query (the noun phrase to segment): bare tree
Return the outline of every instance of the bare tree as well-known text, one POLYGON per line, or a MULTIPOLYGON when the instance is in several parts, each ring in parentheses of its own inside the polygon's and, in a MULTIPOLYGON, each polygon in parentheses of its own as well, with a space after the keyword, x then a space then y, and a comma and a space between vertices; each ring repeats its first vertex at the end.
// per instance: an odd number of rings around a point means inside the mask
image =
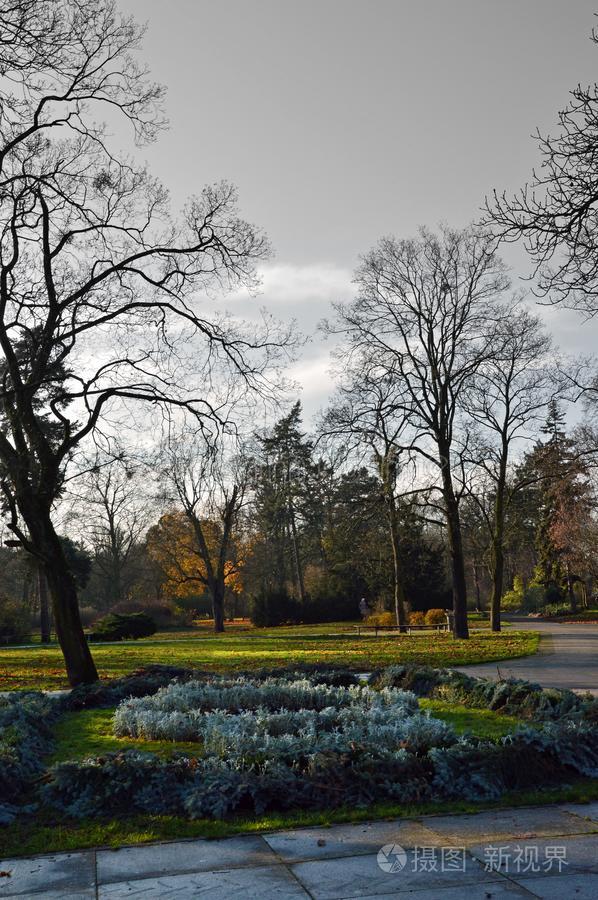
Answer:
POLYGON ((502 320, 494 354, 487 357, 468 389, 466 403, 469 416, 481 429, 477 446, 477 457, 471 460, 481 469, 483 476, 471 495, 477 500, 489 533, 492 583, 491 610, 491 629, 500 632, 500 606, 504 588, 504 555, 505 523, 509 504, 523 485, 518 479, 508 478, 514 443, 535 438, 549 402, 557 390, 551 353, 551 342, 539 319, 524 309, 508 311, 502 320))
POLYGON ((397 625, 402 633, 407 629, 407 614, 405 591, 401 565, 400 526, 397 496, 397 479, 411 456, 407 438, 408 424, 404 409, 405 399, 401 394, 401 385, 375 363, 354 354, 349 366, 344 366, 344 381, 340 386, 336 397, 320 423, 320 434, 326 438, 342 439, 346 453, 367 451, 375 463, 387 512, 389 533, 393 560, 394 608, 397 625))
POLYGON ((199 565, 195 566, 192 575, 181 569, 180 575, 181 581, 194 579, 207 589, 211 598, 215 632, 224 632, 224 602, 227 583, 239 571, 233 559, 235 531, 249 481, 248 467, 242 457, 227 456, 221 442, 207 444, 203 434, 183 433, 176 437, 170 437, 164 451, 161 469, 162 495, 171 505, 176 504, 183 512, 193 534, 193 545, 186 549, 198 558, 199 565))
POLYGON ((147 480, 147 467, 120 456, 110 459, 98 454, 85 473, 73 481, 72 518, 91 547, 94 557, 94 566, 101 593, 103 606, 108 609, 126 599, 135 578, 134 558, 148 526, 151 512, 151 499, 144 487, 147 480))
POLYGON ((65 468, 80 445, 132 403, 149 403, 155 408, 185 408, 202 421, 225 414, 211 400, 210 385, 214 370, 226 369, 247 391, 265 389, 262 372, 281 341, 274 335, 251 333, 209 313, 205 294, 234 285, 254 285, 254 264, 268 251, 263 234, 237 216, 234 189, 226 184, 205 188, 200 196, 191 199, 178 219, 170 215, 167 191, 143 168, 112 150, 100 118, 121 116, 131 124, 138 144, 153 138, 164 123, 160 107, 162 89, 153 84, 135 57, 143 31, 130 19, 118 15, 112 0, 0 0, 0 18, 7 51, 2 57, 0 95, 0 346, 3 357, 0 385, 0 446, 1 484, 11 517, 10 527, 44 567, 53 603, 55 624, 71 685, 96 680, 97 672, 81 626, 76 589, 52 520, 52 508, 62 488, 65 468), (195 377, 187 374, 183 363, 193 361, 195 377))
POLYGON ((453 464, 454 428, 464 392, 490 351, 495 326, 491 307, 508 285, 503 264, 496 255, 491 237, 479 230, 454 231, 443 225, 438 236, 422 228, 417 239, 410 240, 382 239, 374 250, 365 256, 355 278, 359 294, 351 304, 337 307, 338 321, 333 330, 346 334, 351 352, 371 357, 400 384, 404 398, 403 410, 416 432, 413 443, 418 453, 436 467, 439 474, 448 534, 452 569, 455 636, 468 637, 465 570, 458 500, 453 464))
MULTIPOLYGON (((538 295, 549 303, 565 304, 593 316, 598 312, 598 192, 596 182, 596 155, 598 151, 598 83, 585 87, 579 85, 572 90, 570 102, 558 115, 558 132, 553 135, 542 135, 538 130, 536 137, 541 163, 529 182, 517 193, 510 195, 494 191, 492 197, 487 199, 485 220, 505 242, 521 240, 535 265, 538 295)), ((598 45, 598 31, 592 30, 591 40, 598 45)))

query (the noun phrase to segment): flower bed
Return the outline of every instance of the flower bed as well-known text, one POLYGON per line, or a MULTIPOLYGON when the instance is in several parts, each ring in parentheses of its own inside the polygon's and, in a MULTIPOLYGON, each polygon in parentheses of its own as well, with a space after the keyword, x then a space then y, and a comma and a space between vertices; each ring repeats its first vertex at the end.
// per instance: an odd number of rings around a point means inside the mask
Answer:
POLYGON ((17 803, 41 800, 50 815, 126 817, 136 813, 201 818, 291 810, 365 806, 379 801, 410 802, 450 799, 495 800, 507 791, 563 784, 581 776, 598 777, 598 729, 595 725, 595 701, 562 691, 546 691, 523 682, 493 682, 428 667, 392 667, 376 674, 368 686, 355 684, 355 675, 335 671, 253 675, 240 678, 220 678, 186 670, 154 669, 58 698, 20 694, 0 703, 0 820, 5 825, 20 811, 17 803), (134 750, 57 764, 44 774, 43 755, 51 749, 53 724, 64 710, 111 705, 121 700, 114 720, 116 733, 134 737, 194 741, 198 751, 164 758, 134 750), (452 728, 419 709, 416 693, 527 715, 543 727, 521 728, 497 740, 456 735, 452 728))
POLYGON ((535 721, 558 721, 565 720, 598 722, 598 698, 589 695, 580 695, 564 689, 548 688, 523 680, 514 679, 494 680, 475 677, 448 669, 440 669, 426 666, 398 665, 388 667, 372 674, 369 680, 371 685, 380 688, 398 688, 411 691, 420 697, 431 697, 454 703, 500 711, 535 721))
POLYGON ((571 721, 547 724, 541 729, 524 728, 495 742, 457 735, 451 727, 420 711, 415 694, 387 685, 398 677, 396 671, 385 673, 385 687, 341 686, 300 679, 211 678, 167 685, 150 696, 122 701, 115 715, 115 733, 142 738, 197 741, 197 756, 179 756, 166 760, 132 751, 53 767, 43 795, 49 804, 71 816, 144 812, 218 818, 234 812, 262 813, 267 810, 316 809, 389 800, 404 802, 458 798, 471 800, 496 799, 505 791, 553 784, 579 775, 598 776, 598 730, 588 723, 571 721))
POLYGON ((457 737, 449 726, 420 712, 415 694, 393 689, 375 691, 368 687, 352 686, 347 688, 312 683, 306 679, 293 681, 271 678, 259 683, 244 678, 232 680, 223 679, 172 685, 161 690, 151 697, 124 701, 117 709, 114 720, 116 734, 154 740, 201 741, 203 754, 246 760, 296 759, 319 752, 347 753, 356 743, 369 753, 406 748, 413 752, 424 752, 432 747, 450 744, 457 737))
POLYGON ((0 697, 0 825, 8 824, 14 819, 18 811, 17 803, 22 800, 22 795, 32 780, 44 771, 43 755, 52 749, 52 727, 62 711, 60 703, 40 694, 32 693, 0 697))

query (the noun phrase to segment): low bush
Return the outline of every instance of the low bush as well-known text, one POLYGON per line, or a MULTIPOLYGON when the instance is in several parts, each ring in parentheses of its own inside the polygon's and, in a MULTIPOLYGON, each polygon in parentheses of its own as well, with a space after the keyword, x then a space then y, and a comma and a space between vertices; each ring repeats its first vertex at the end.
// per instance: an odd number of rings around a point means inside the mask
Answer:
POLYGON ((430 625, 445 624, 447 620, 447 615, 445 609, 434 608, 428 610, 425 614, 424 620, 426 625, 430 625))
POLYGON ((40 775, 44 771, 43 755, 49 752, 53 746, 52 727, 62 713, 64 708, 60 699, 49 697, 40 693, 25 693, 16 693, 0 698, 0 824, 4 825, 12 821, 19 810, 18 806, 32 779, 40 775))
POLYGON ((269 627, 287 624, 313 624, 358 618, 358 603, 356 599, 346 595, 323 592, 308 596, 302 602, 292 596, 285 590, 264 590, 253 596, 249 603, 249 615, 252 622, 256 627, 269 627))
POLYGON ((409 625, 425 625, 425 613, 420 611, 415 612, 411 612, 409 616, 409 625))
POLYGON ((585 720, 598 723, 598 699, 589 695, 583 696, 567 690, 553 689, 543 689, 540 685, 517 679, 494 680, 478 678, 448 669, 438 669, 427 666, 392 666, 371 675, 370 683, 377 687, 392 687, 414 692, 416 696, 442 699, 456 704, 489 709, 535 721, 585 720))
POLYGON ((30 611, 23 605, 4 597, 0 599, 0 645, 11 643, 20 643, 31 640, 31 625, 32 624, 30 611))
POLYGON ((166 603, 134 601, 128 600, 117 604, 111 608, 110 613, 124 615, 137 614, 141 613, 150 617, 159 629, 171 627, 176 622, 175 612, 173 608, 166 603))
POLYGON ((249 710, 323 710, 329 707, 340 707, 360 705, 366 708, 373 706, 401 706, 412 714, 418 710, 417 699, 413 693, 392 688, 377 690, 362 685, 352 685, 347 687, 315 682, 309 678, 295 679, 276 677, 261 679, 242 677, 212 677, 199 681, 175 682, 160 689, 150 697, 142 697, 125 701, 119 708, 117 715, 122 715, 122 721, 132 723, 136 715, 151 712, 162 714, 176 712, 183 715, 190 712, 194 714, 215 710, 237 713, 249 710))
POLYGON ((256 627, 270 627, 299 621, 300 613, 300 603, 284 590, 263 590, 250 599, 249 610, 250 619, 256 627))
POLYGON ((298 758, 314 752, 347 751, 359 743, 367 753, 373 748, 428 747, 449 742, 452 731, 441 722, 420 714, 416 698, 412 693, 389 689, 377 691, 362 686, 340 687, 314 684, 308 680, 294 681, 273 678, 263 682, 243 678, 234 680, 224 679, 173 685, 158 692, 153 697, 123 701, 115 712, 114 723, 115 734, 142 738, 181 741, 201 741, 205 752, 228 758, 239 756, 264 759, 298 758))
POLYGON ((88 638, 93 641, 118 641, 124 639, 135 639, 152 635, 156 632, 156 625, 153 619, 145 613, 137 613, 123 614, 113 613, 108 615, 96 622, 88 638))
POLYGON ((97 609, 90 606, 80 606, 79 611, 82 625, 85 627, 90 627, 97 619, 98 613, 97 609))
POLYGON ((365 624, 375 626, 381 626, 385 627, 392 626, 396 626, 396 617, 393 612, 384 611, 383 612, 373 613, 369 615, 365 618, 365 624))
POLYGON ((565 616, 571 614, 571 606, 567 603, 555 603, 551 604, 547 604, 540 610, 542 614, 547 617, 554 617, 565 616))

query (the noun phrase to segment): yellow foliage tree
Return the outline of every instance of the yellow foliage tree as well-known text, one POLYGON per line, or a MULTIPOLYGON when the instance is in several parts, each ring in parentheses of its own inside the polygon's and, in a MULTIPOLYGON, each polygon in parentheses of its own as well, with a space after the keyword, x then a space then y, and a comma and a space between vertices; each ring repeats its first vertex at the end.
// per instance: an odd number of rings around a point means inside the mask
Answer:
POLYGON ((210 520, 201 520, 194 524, 183 511, 173 511, 162 516, 157 524, 149 529, 147 537, 148 554, 160 565, 165 577, 164 591, 166 596, 173 600, 194 595, 205 589, 212 590, 215 577, 221 565, 223 587, 237 593, 242 593, 241 560, 232 557, 231 551, 235 546, 234 541, 227 540, 228 555, 222 560, 223 544, 223 530, 219 524, 210 520))

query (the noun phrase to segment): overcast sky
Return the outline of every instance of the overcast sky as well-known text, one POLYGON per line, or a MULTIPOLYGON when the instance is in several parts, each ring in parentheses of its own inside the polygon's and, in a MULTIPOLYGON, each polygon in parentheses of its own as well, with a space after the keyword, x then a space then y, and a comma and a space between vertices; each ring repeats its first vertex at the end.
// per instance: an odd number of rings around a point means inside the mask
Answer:
MULTIPOLYGON (((295 317, 308 334, 330 310, 330 301, 350 298, 352 272, 360 257, 385 233, 409 238, 420 224, 435 225, 442 219, 458 227, 477 217, 485 194, 495 188, 517 189, 539 160, 531 132, 555 130, 557 110, 566 104, 571 87, 598 80, 598 48, 588 40, 597 6, 588 0, 219 0, 121 0, 120 7, 149 24, 144 53, 156 79, 168 86, 167 109, 172 127, 155 145, 143 151, 153 171, 170 189, 176 206, 206 183, 226 178, 238 185, 243 215, 266 229, 276 256, 263 270, 264 290, 259 302, 281 318, 295 317)), ((331 389, 328 346, 316 337, 292 372, 301 383, 306 420, 326 401, 331 389)), ((583 325, 576 314, 550 310, 544 315, 559 344, 568 352, 594 350, 598 322, 583 325)), ((504 251, 516 281, 526 270, 526 259, 514 248, 504 251)), ((253 302, 242 298, 232 304, 236 311, 253 302)))

